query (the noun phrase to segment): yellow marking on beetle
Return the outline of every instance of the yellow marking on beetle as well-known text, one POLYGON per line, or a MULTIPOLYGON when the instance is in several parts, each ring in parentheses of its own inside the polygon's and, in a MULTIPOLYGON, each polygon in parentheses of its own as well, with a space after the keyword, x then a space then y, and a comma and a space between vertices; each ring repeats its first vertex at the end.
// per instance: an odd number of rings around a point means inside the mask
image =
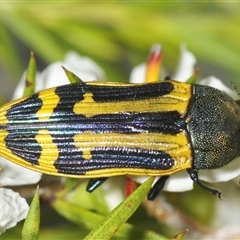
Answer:
POLYGON ((52 89, 45 90, 41 92, 39 92, 39 96, 38 96, 42 101, 42 105, 38 112, 36 114, 40 121, 45 121, 49 120, 49 119, 54 111, 54 109, 57 105, 58 104, 60 99, 58 95, 54 93, 56 88, 52 88, 52 89))
POLYGON ((91 149, 84 149, 82 155, 82 157, 86 160, 91 160, 92 157, 91 153, 91 149))
MULTIPOLYGON (((84 99, 78 102, 74 105, 73 112, 77 114, 85 115, 87 117, 91 117, 95 115, 102 114, 111 114, 125 112, 159 112, 178 111, 182 115, 186 114, 187 109, 191 96, 191 85, 182 83, 180 86, 178 82, 170 81, 174 85, 174 89, 168 94, 162 96, 149 99, 141 100, 132 100, 116 102, 95 102, 93 98, 95 94, 90 92, 83 95, 84 99)), ((131 89, 131 85, 128 84, 129 90, 131 89)))
MULTIPOLYGON (((176 135, 172 135, 157 133, 152 133, 130 134, 127 135, 118 133, 104 133, 104 134, 87 131, 87 132, 80 134, 76 134, 74 137, 74 142, 76 147, 80 150, 84 152, 94 150, 94 148, 107 147, 137 148, 147 149, 152 150, 159 150, 163 151, 167 153, 174 159, 175 165, 169 170, 165 171, 176 172, 187 168, 191 168, 192 164, 192 153, 186 136, 184 132, 182 132, 176 135)), ((115 175, 119 175, 119 170, 114 168, 115 169, 108 169, 108 173, 115 175)), ((138 173, 142 174, 146 170, 142 169, 131 169, 128 171, 134 171, 136 175, 138 173)), ((161 175, 164 171, 159 171, 151 170, 155 173, 151 175, 161 175)), ((87 174, 90 175, 89 171, 87 174)))
POLYGON ((54 162, 58 159, 59 153, 57 146, 53 142, 52 137, 47 129, 41 129, 43 130, 39 130, 37 136, 36 134, 36 139, 37 141, 40 145, 42 149, 40 157, 38 161, 39 164, 41 168, 51 173, 57 172, 57 169, 53 166, 54 162))
POLYGON ((91 149, 100 147, 104 146, 105 147, 123 147, 140 148, 156 150, 161 150, 166 151, 170 149, 176 149, 182 146, 188 145, 188 141, 183 131, 178 134, 174 135, 158 133, 150 133, 132 134, 110 133, 97 133, 89 131, 83 133, 74 135, 74 139, 75 147, 83 149, 91 149))
POLYGON ((9 149, 6 147, 5 140, 6 136, 7 138, 8 132, 5 130, 0 130, 0 152, 4 152, 6 148, 7 151, 9 149))
POLYGON ((0 125, 3 126, 7 124, 8 123, 8 119, 6 117, 6 112, 5 111, 1 111, 0 114, 0 125))
MULTIPOLYGON (((124 175, 146 176, 159 176, 170 175, 174 173, 178 172, 185 169, 191 168, 193 166, 190 164, 183 164, 185 165, 175 167, 175 166, 167 170, 157 170, 151 169, 131 168, 123 168, 103 169, 91 171, 86 172, 86 174, 81 178, 87 178, 104 177, 108 177, 124 175)), ((75 177, 77 176, 72 176, 75 177)))

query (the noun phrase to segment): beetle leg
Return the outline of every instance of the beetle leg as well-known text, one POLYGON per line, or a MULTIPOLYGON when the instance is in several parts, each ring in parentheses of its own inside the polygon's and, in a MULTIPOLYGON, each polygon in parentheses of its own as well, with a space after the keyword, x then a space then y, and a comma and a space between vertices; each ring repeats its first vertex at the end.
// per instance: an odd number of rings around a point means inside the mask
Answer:
POLYGON ((86 191, 91 193, 92 192, 96 189, 108 179, 108 177, 104 177, 100 178, 96 178, 90 179, 86 188, 86 191))
POLYGON ((163 176, 161 177, 155 182, 153 186, 150 190, 147 197, 148 199, 149 200, 154 201, 152 200, 156 200, 155 199, 162 190, 167 180, 170 176, 163 176))
POLYGON ((191 179, 196 183, 202 188, 212 193, 213 195, 218 196, 219 199, 222 200, 222 196, 221 191, 217 190, 205 185, 201 182, 199 181, 198 174, 198 170, 196 169, 187 169, 187 171, 191 179))

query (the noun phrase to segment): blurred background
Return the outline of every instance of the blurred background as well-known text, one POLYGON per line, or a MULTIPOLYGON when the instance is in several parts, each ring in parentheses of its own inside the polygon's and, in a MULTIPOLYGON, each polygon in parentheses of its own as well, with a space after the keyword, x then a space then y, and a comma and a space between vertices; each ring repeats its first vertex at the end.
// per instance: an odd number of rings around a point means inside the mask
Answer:
POLYGON ((10 3, 5 1, 0 3, 0 67, 2 85, 0 90, 4 94, 11 87, 16 84, 27 65, 31 49, 35 54, 38 65, 38 70, 42 70, 46 65, 54 61, 62 60, 67 50, 74 50, 83 55, 89 56, 99 64, 106 72, 108 80, 121 81, 128 81, 131 69, 136 65, 144 61, 153 43, 160 43, 163 48, 163 65, 173 72, 178 61, 180 44, 185 43, 188 49, 194 53, 197 59, 196 67, 200 69, 200 77, 213 75, 223 80, 239 81, 240 45, 239 15, 240 3, 211 1, 189 3, 171 2, 153 2, 123 1, 119 2, 111 1, 106 2, 96 1, 79 1, 74 3, 69 1, 59 2, 18 2, 10 3))
MULTIPOLYGON (((157 1, 153 2, 123 1, 117 2, 113 1, 103 2, 99 1, 57 2, 28 2, 22 1, 12 2, 0 1, 0 80, 1 84, 0 93, 5 99, 9 100, 13 91, 28 63, 30 51, 34 51, 39 71, 43 70, 51 62, 63 60, 66 51, 73 50, 96 61, 104 70, 108 80, 127 82, 132 68, 146 60, 150 47, 155 43, 160 43, 163 48, 163 66, 173 73, 179 60, 180 46, 183 42, 197 59, 196 68, 200 69, 199 79, 212 75, 228 83, 232 80, 240 89, 240 4, 236 2, 210 1, 199 2, 157 1)), ((194 191, 178 194, 176 198, 166 192, 165 196, 170 199, 178 199, 178 201, 172 200, 173 206, 187 214, 189 223, 194 222, 194 229, 200 231, 202 235, 211 236, 209 234, 215 231, 219 232, 224 227, 229 226, 226 231, 235 231, 240 225, 240 214, 239 205, 240 187, 232 183, 218 184, 220 189, 225 189, 225 195, 235 192, 231 201, 226 199, 219 209, 214 205, 216 200, 212 198, 209 193, 201 192, 201 198, 205 200, 200 202, 194 191), (222 212, 221 219, 213 214, 215 208, 222 212), (232 217, 230 207, 234 213, 238 212, 239 218, 232 217)), ((165 221, 163 229, 170 231, 162 233, 170 237, 185 229, 167 229, 165 221)), ((144 210, 144 217, 150 216, 148 210, 144 210)), ((159 229, 159 223, 155 223, 154 230, 159 229)), ((135 218, 139 220, 138 214, 135 218)))

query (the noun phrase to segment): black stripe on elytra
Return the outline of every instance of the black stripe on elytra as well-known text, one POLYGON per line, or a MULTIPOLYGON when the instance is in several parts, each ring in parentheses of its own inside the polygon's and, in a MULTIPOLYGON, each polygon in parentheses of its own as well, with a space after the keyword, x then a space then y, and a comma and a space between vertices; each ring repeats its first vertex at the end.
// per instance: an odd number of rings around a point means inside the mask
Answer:
MULTIPOLYGON (((97 85, 90 85, 86 83, 79 83, 68 85, 57 87, 56 92, 61 98, 67 97, 71 102, 70 98, 75 98, 75 96, 82 96, 86 93, 92 93, 94 101, 99 102, 109 102, 130 101, 153 98, 158 97, 171 93, 174 88, 173 84, 169 82, 160 82, 156 83, 141 85, 132 85, 130 84, 126 86, 109 86, 105 85, 101 86, 97 85)), ((72 99, 75 101, 76 103, 76 99, 72 99)))
POLYGON ((8 122, 5 127, 5 130, 9 132, 5 140, 6 147, 12 151, 12 153, 24 159, 30 163, 34 165, 39 165, 38 160, 40 156, 42 148, 37 142, 35 137, 39 129, 38 123, 38 119, 36 116, 37 111, 42 107, 42 99, 38 98, 38 94, 35 94, 30 97, 16 104, 12 105, 10 109, 7 111, 6 115, 8 122))
POLYGON ((143 169, 154 170, 168 170, 174 166, 174 160, 166 153, 162 151, 154 150, 149 150, 138 148, 132 148, 110 147, 106 148, 102 147, 103 148, 96 148, 91 151, 92 156, 91 160, 85 160, 79 159, 74 156, 58 159, 54 164, 59 173, 77 175, 83 175, 90 171, 105 169, 122 168, 128 169, 129 168, 143 169))
POLYGON ((46 127, 49 131, 55 132, 59 132, 63 131, 67 134, 79 134, 88 131, 95 133, 121 133, 125 134, 148 133, 160 133, 171 134, 175 135, 185 129, 185 121, 183 117, 176 111, 165 112, 157 113, 141 113, 129 112, 117 114, 105 114, 97 115, 90 117, 85 117, 84 115, 80 115, 74 114, 71 110, 64 107, 64 109, 61 104, 56 107, 54 114, 49 118, 49 123, 45 123, 46 127))

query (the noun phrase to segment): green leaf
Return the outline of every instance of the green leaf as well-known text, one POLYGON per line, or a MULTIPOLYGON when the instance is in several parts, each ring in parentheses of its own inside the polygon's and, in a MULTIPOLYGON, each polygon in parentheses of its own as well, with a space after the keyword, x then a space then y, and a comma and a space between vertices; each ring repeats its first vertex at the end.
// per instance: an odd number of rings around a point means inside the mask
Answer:
POLYGON ((68 77, 68 81, 69 79, 70 83, 74 84, 72 83, 79 83, 84 81, 82 80, 76 75, 75 74, 64 67, 62 65, 63 71, 64 69, 66 76, 68 77))
POLYGON ((25 86, 23 96, 24 97, 28 96, 34 93, 35 89, 36 73, 36 63, 35 58, 33 52, 31 52, 30 58, 28 66, 27 71, 25 82, 25 86))
MULTIPOLYGON (((94 237, 91 233, 92 239, 107 239, 102 237, 101 231, 105 231, 105 227, 106 228, 113 223, 112 222, 116 221, 115 226, 112 225, 111 229, 109 229, 111 233, 107 233, 110 234, 115 233, 114 238, 125 239, 133 239, 129 236, 134 236, 133 240, 134 239, 168 239, 152 231, 147 230, 143 229, 139 229, 128 223, 124 223, 137 208, 148 191, 151 185, 152 179, 149 179, 146 183, 142 185, 132 194, 121 204, 112 212, 104 220, 104 215, 88 210, 76 204, 72 203, 68 200, 57 198, 52 202, 52 207, 60 214, 70 221, 81 226, 83 226, 88 229, 96 229, 96 225, 102 228, 94 232, 94 237), (122 227, 118 231, 113 232, 116 226, 122 227), (104 226, 101 225, 104 221, 104 226), (100 234, 98 237, 98 233, 100 234)), ((82 195, 78 192, 79 196, 82 195)))
POLYGON ((94 192, 90 193, 86 191, 87 181, 84 182, 80 184, 72 190, 65 194, 64 199, 70 202, 71 203, 75 204, 80 207, 94 211, 101 214, 105 215, 109 212, 109 208, 107 204, 103 189, 101 188, 96 189, 94 192))
POLYGON ((190 79, 187 79, 186 83, 193 84, 195 84, 197 79, 198 73, 200 71, 197 70, 192 74, 193 75, 188 78, 190 79))
POLYGON ((28 214, 25 220, 24 225, 22 231, 22 240, 29 240, 29 239, 33 240, 37 240, 38 238, 39 232, 40 218, 40 214, 39 195, 39 191, 38 186, 34 197, 30 206, 28 214))
POLYGON ((186 235, 186 234, 188 230, 186 230, 176 235, 171 239, 173 240, 183 240, 185 235, 186 235))
MULTIPOLYGON (((97 224, 104 219, 104 216, 85 209, 80 207, 65 200, 60 199, 56 199, 52 204, 52 207, 60 214, 70 221, 82 227, 83 226, 89 230, 94 228, 97 224)), ((124 239, 132 239, 128 237, 130 236, 134 236, 134 239, 139 236, 139 239, 161 239, 166 240, 167 238, 160 235, 152 231, 147 230, 143 229, 139 229, 128 223, 124 223, 120 229, 116 232, 114 236, 115 238, 124 239)), ((102 239, 100 236, 95 239, 102 239)))
POLYGON ((144 183, 129 196, 118 206, 105 218, 84 238, 84 240, 97 239, 110 239, 118 230, 127 220, 135 211, 138 207, 148 192, 153 182, 154 178, 150 178, 144 183))
POLYGON ((72 203, 66 200, 62 199, 57 199, 52 202, 51 206, 60 214, 70 221, 81 226, 83 226, 89 229, 92 229, 98 222, 102 220, 103 216, 103 215, 92 212, 91 211, 72 203))

